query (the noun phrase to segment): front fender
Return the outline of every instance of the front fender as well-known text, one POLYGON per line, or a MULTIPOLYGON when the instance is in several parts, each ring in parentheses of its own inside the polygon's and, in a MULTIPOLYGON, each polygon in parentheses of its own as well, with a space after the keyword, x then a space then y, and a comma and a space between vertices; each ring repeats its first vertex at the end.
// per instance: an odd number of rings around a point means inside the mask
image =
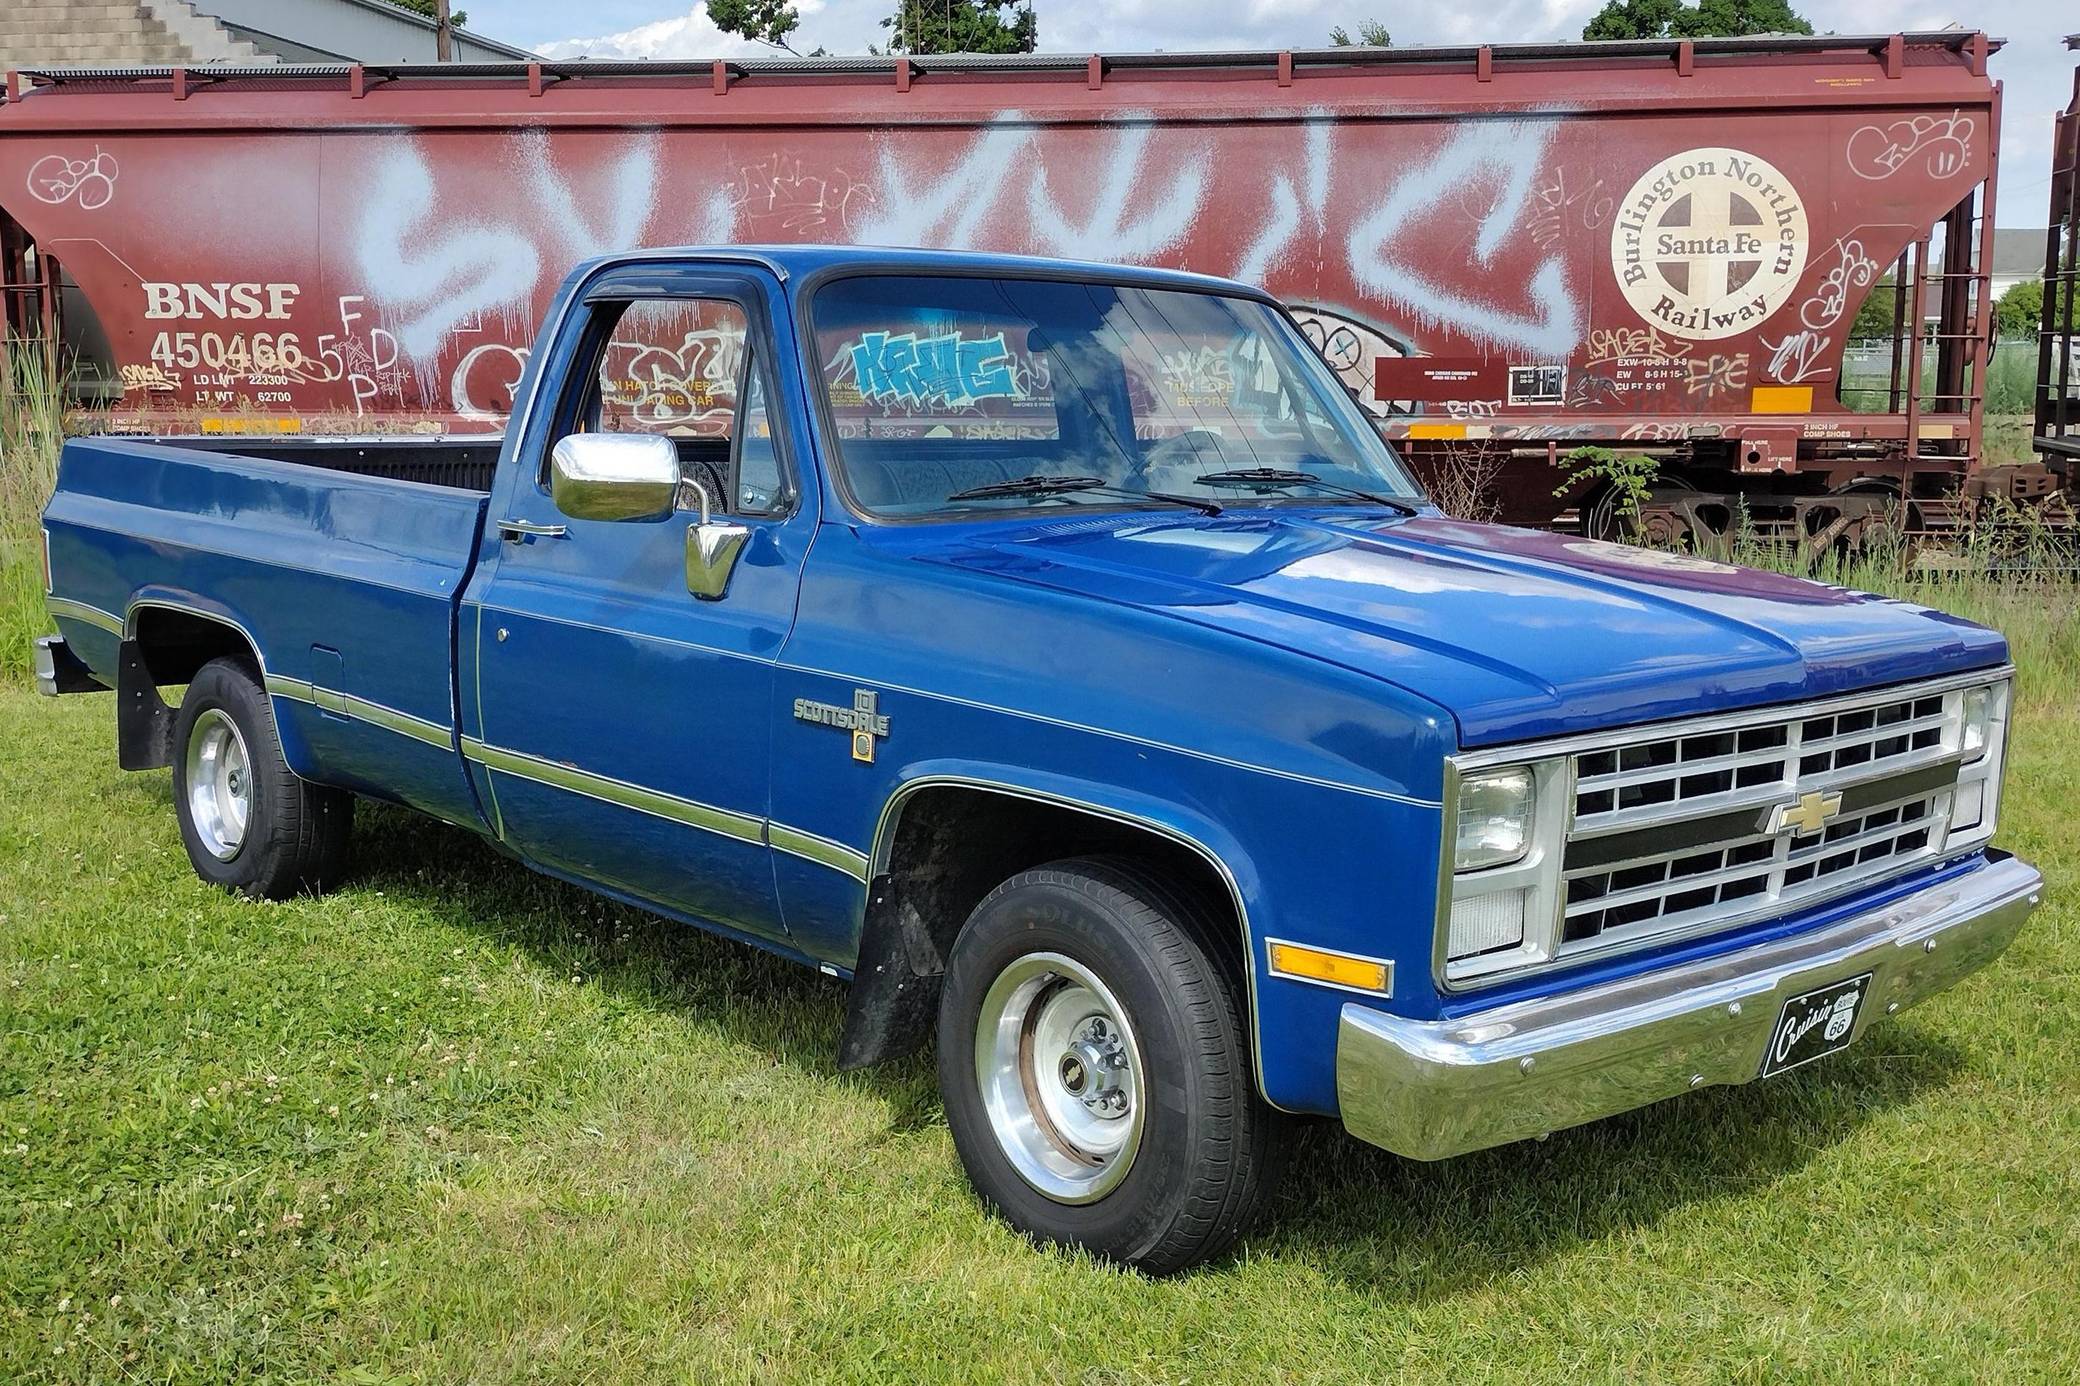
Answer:
MULTIPOLYGON (((1263 814, 1240 819, 1231 803, 1218 815, 1212 798, 1202 801, 1001 762, 944 758, 911 765, 883 805, 873 840, 870 873, 879 881, 887 869, 905 805, 925 789, 954 786, 1012 795, 1102 817, 1159 835, 1204 859, 1226 886, 1241 930, 1251 1047, 1260 1090, 1267 1100, 1288 1111, 1335 1113, 1335 1035, 1344 994, 1329 988, 1269 974, 1265 940, 1275 937, 1399 959, 1391 1000, 1407 1004, 1421 988, 1427 1000, 1427 969, 1441 816, 1433 806, 1375 799, 1343 804, 1340 814, 1302 799, 1333 792, 1309 786, 1258 787, 1263 814), (1404 891, 1373 890, 1360 884, 1374 878, 1358 864, 1405 872, 1413 887, 1404 891), (1253 833, 1247 842, 1231 824, 1253 833), (1360 840, 1379 844, 1358 851, 1360 840)), ((885 979, 901 965, 906 945, 893 911, 879 919, 870 898, 856 977, 885 979)))

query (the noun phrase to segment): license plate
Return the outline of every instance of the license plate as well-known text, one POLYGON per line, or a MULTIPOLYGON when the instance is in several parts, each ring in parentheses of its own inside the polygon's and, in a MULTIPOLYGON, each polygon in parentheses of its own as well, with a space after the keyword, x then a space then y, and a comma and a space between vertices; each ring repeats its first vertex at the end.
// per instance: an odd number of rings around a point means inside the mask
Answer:
POLYGON ((1856 1014, 1864 999, 1873 975, 1868 973, 1787 999, 1781 1011, 1763 1061, 1760 1076, 1767 1076, 1787 1070, 1847 1047, 1855 1028, 1856 1014))

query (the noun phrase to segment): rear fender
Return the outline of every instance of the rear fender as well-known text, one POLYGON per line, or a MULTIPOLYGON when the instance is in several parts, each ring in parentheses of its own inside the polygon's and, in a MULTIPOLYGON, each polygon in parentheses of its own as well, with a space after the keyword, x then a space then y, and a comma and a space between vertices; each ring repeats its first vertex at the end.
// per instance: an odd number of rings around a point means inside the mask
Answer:
MULTIPOLYGON (((119 762, 124 769, 160 768, 170 763, 172 711, 161 698, 151 668, 149 642, 140 640, 153 612, 172 612, 222 628, 246 653, 272 698, 282 677, 271 673, 262 643, 245 616, 216 600, 160 584, 142 587, 127 606, 119 662, 119 762), (135 752, 141 763, 132 765, 128 758, 135 752)), ((292 719, 275 718, 286 764, 299 777, 315 780, 313 755, 292 719)))

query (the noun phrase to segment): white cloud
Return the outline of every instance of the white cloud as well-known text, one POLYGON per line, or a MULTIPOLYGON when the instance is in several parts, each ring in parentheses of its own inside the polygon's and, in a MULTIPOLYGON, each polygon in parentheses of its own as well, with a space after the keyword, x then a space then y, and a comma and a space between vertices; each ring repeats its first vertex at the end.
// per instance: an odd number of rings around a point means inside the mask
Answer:
MULTIPOLYGON (((637 59, 718 58, 773 55, 774 48, 722 31, 709 16, 704 5, 695 5, 684 16, 664 19, 610 34, 554 40, 536 47, 543 57, 553 59, 637 59)), ((805 0, 796 7, 806 20, 814 18, 824 7, 822 0, 805 0)))

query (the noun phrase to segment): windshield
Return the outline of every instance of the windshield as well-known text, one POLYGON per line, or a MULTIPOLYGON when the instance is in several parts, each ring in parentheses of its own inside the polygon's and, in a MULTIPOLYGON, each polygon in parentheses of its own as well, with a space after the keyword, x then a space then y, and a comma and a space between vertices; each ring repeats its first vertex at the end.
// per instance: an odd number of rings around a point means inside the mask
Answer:
POLYGON ((881 517, 985 513, 1064 505, 1155 507, 1179 502, 1369 504, 1352 491, 1408 501, 1420 495, 1394 454, 1329 371, 1281 315, 1255 300, 1193 292, 1036 279, 890 275, 839 278, 816 292, 812 311, 816 348, 847 489, 859 507, 881 517))

